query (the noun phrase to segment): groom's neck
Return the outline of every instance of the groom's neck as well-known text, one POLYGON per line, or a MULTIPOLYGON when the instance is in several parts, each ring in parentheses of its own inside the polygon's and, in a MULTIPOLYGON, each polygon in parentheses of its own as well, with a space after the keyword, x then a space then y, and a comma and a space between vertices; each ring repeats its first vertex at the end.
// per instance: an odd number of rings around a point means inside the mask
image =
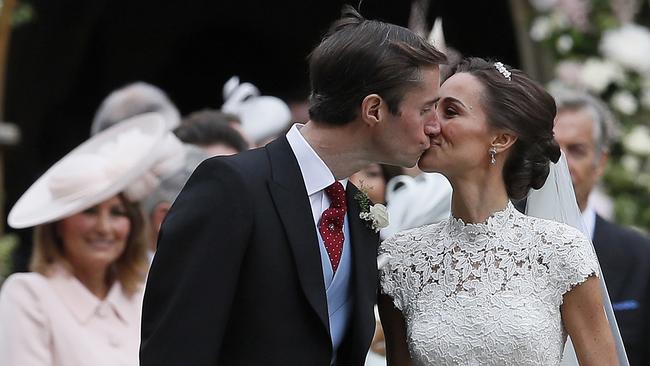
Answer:
POLYGON ((365 167, 374 161, 370 158, 370 153, 366 147, 368 138, 363 129, 359 128, 359 124, 354 122, 341 126, 335 126, 309 121, 299 130, 304 138, 328 167, 337 180, 346 178, 365 167))

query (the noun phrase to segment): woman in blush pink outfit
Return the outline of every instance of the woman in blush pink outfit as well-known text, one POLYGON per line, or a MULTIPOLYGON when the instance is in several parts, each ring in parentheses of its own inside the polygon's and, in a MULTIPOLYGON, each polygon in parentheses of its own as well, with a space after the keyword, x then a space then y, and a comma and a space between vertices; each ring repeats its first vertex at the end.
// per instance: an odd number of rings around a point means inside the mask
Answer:
POLYGON ((144 281, 148 265, 143 215, 128 189, 155 164, 156 147, 164 133, 164 122, 155 114, 135 118, 100 133, 70 153, 38 179, 15 205, 9 216, 9 225, 16 227, 36 226, 34 248, 30 265, 31 273, 14 274, 7 279, 0 292, 0 365, 7 366, 99 366, 138 365, 141 305, 144 281))

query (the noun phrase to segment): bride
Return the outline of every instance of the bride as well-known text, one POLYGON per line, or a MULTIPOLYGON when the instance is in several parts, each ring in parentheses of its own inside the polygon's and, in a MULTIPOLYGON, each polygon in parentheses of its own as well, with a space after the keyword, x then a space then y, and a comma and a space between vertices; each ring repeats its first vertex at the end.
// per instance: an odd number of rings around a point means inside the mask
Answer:
POLYGON ((422 170, 440 172, 448 178, 453 187, 452 214, 449 220, 400 233, 382 243, 379 253, 389 260, 380 270, 381 281, 380 312, 385 333, 388 365, 559 365, 567 335, 571 337, 580 365, 617 365, 613 338, 604 312, 599 281, 599 266, 591 244, 578 230, 560 223, 526 216, 518 212, 509 201, 523 199, 531 188, 539 189, 548 177, 550 161, 557 162, 561 152, 551 133, 556 110, 554 100, 542 87, 518 70, 471 57, 452 68, 452 74, 442 85, 435 109, 442 129, 418 164, 422 170))

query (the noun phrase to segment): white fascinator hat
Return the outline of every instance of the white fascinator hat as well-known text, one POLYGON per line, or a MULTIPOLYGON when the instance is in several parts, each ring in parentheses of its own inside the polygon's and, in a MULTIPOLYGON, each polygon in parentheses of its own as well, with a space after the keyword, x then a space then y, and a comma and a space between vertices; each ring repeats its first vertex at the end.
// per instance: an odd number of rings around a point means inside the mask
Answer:
POLYGON ((452 188, 448 180, 442 175, 438 173, 422 173, 415 178, 405 175, 396 176, 387 183, 386 192, 387 209, 390 217, 390 224, 381 230, 380 237, 386 239, 401 231, 441 221, 449 217, 451 210, 451 202, 452 188))
POLYGON ((291 120, 291 112, 286 103, 277 97, 269 96, 261 96, 259 90, 252 83, 240 83, 238 76, 233 76, 224 84, 223 91, 224 103, 221 108, 223 112, 235 114, 240 118, 245 133, 249 139, 256 143, 281 132, 285 129, 291 120))
POLYGON ((131 118, 115 125, 95 135, 70 152, 45 172, 22 196, 12 208, 8 216, 8 224, 14 228, 25 228, 59 220, 80 212, 124 191, 128 198, 128 187, 145 175, 160 161, 161 153, 159 147, 165 140, 167 129, 164 118, 159 113, 146 113, 131 118))

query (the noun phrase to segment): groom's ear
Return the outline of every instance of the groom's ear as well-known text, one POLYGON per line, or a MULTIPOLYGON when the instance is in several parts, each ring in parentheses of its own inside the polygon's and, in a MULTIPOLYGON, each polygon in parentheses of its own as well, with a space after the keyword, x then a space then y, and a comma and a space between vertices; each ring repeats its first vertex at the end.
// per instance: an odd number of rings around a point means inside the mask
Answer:
POLYGON ((494 136, 492 140, 491 147, 495 148, 497 153, 501 153, 509 149, 517 140, 517 136, 509 133, 499 133, 494 136))
POLYGON ((361 118, 367 125, 373 126, 377 124, 381 121, 382 115, 382 109, 383 99, 379 95, 375 94, 370 94, 365 97, 362 101, 361 106, 361 118))

